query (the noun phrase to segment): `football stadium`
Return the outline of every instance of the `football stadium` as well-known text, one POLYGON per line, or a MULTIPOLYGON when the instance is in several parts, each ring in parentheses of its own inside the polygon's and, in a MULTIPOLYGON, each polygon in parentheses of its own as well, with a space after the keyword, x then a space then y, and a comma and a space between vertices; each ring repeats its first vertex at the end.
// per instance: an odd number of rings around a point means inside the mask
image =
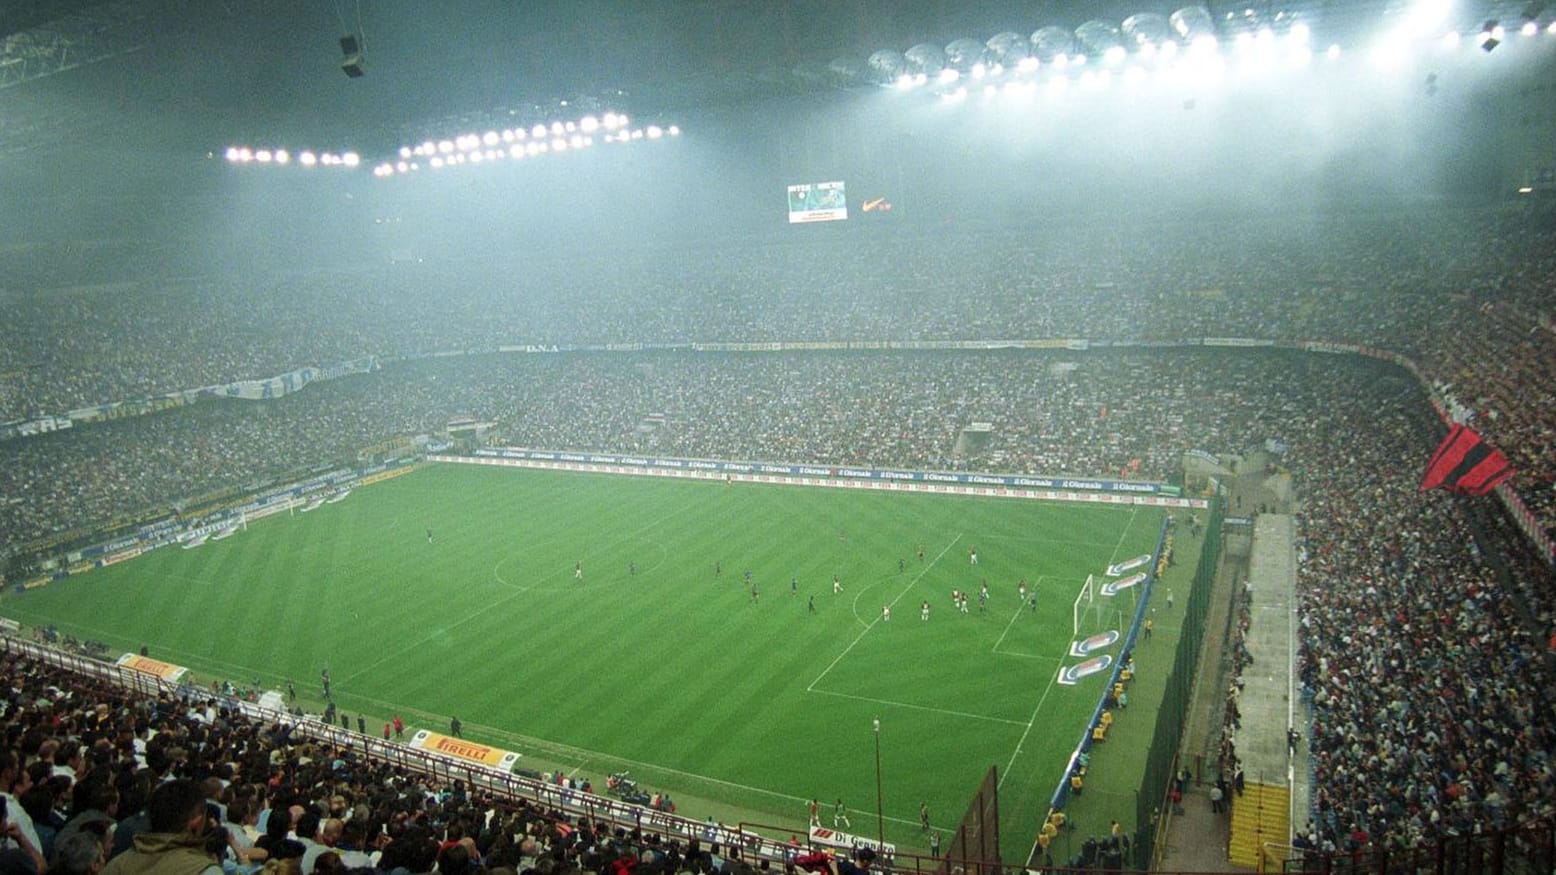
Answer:
POLYGON ((1548 872, 1556 864, 1556 3, 1493 0, 1303 0, 1224 3, 805 0, 481 0, 433 5, 387 0, 19 0, 0 11, 0 794, 0 863, 24 875, 315 875, 697 875, 1069 872, 1548 872))

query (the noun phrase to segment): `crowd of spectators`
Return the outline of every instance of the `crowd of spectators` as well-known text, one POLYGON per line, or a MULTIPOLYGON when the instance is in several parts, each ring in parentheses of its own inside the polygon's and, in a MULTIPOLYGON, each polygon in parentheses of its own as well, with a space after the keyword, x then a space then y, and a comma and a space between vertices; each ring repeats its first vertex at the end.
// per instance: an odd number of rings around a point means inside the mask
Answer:
POLYGON ((503 345, 685 344, 690 342, 915 341, 1071 338, 1166 342, 1209 336, 1360 344, 1405 353, 1463 404, 1520 469, 1516 485, 1549 525, 1556 524, 1556 449, 1550 387, 1556 384, 1556 324, 1551 307, 1556 271, 1556 231, 1549 218, 1519 210, 1420 210, 1395 213, 1140 225, 1071 223, 1032 231, 997 230, 928 235, 806 237, 804 242, 728 243, 705 248, 625 248, 563 256, 485 256, 455 264, 430 262, 284 274, 271 271, 59 289, 0 287, 7 318, 0 326, 0 422, 280 373, 372 354, 386 360, 450 350, 494 350, 503 345))
POLYGON ((1338 847, 1360 835, 1395 842, 1549 818, 1556 795, 1548 758, 1556 743, 1547 722, 1553 679, 1543 643, 1556 624, 1556 600, 1541 569, 1493 513, 1472 518, 1463 499, 1415 490, 1420 463, 1431 450, 1433 418, 1415 379, 1385 362, 1284 351, 1174 350, 705 354, 492 355, 423 361, 322 384, 280 401, 207 404, 1 445, 4 491, 25 501, 5 508, 5 525, 23 531, 37 519, 64 528, 137 501, 168 502, 180 494, 278 476, 302 462, 346 461, 362 446, 385 435, 432 431, 456 413, 491 421, 504 444, 692 456, 941 468, 961 465, 1093 475, 1116 473, 1138 460, 1139 477, 1166 478, 1185 448, 1231 451, 1278 439, 1304 502, 1300 577, 1303 681, 1314 690, 1317 827, 1338 847), (988 446, 970 457, 953 454, 961 426, 974 420, 995 424, 988 446), (1488 553, 1513 564, 1504 577, 1488 553), (1471 526, 1494 529, 1491 544, 1471 526))
MULTIPOLYGON (((628 830, 522 801, 505 800, 373 759, 349 743, 331 745, 302 736, 291 726, 254 720, 214 699, 147 698, 7 652, 0 664, 0 796, 3 800, 0 870, 17 875, 82 875, 169 872, 210 875, 309 875, 330 872, 466 875, 619 875, 668 873, 754 875, 773 864, 743 859, 739 849, 643 830, 628 830)), ((861 867, 840 861, 820 868, 830 875, 863 875, 861 867)))
MULTIPOLYGON (((0 553, 130 512, 175 512, 191 497, 266 482, 306 467, 351 461, 360 449, 393 436, 437 432, 454 415, 490 421, 504 444, 741 459, 1169 479, 1185 449, 1231 452, 1278 439, 1304 502, 1299 580, 1302 680, 1314 692, 1315 844, 1403 843, 1553 817, 1550 636, 1556 623, 1549 577, 1495 515, 1442 493, 1416 494, 1418 471, 1437 434, 1415 378, 1380 362, 1287 351, 1183 350, 498 354, 392 362, 380 372, 322 383, 276 402, 218 402, 0 443, 0 553), (990 423, 986 441, 963 434, 971 423, 990 423)), ((89 292, 4 293, 9 317, 0 328, 0 419, 274 373, 371 352, 390 359, 443 349, 488 349, 504 343, 568 343, 1085 337, 1158 342, 1202 335, 1331 340, 1395 349, 1411 357, 1514 457, 1521 491, 1551 524, 1553 380, 1552 231, 1507 213, 1350 218, 1294 230, 1291 222, 1243 227, 1229 250, 1225 228, 1184 229, 1148 237, 1119 230, 898 241, 861 251, 770 246, 715 253, 689 267, 684 253, 631 252, 591 261, 529 264, 508 284, 416 267, 353 275, 186 282, 109 300, 89 292)), ((255 727, 235 749, 199 728, 177 729, 178 704, 138 705, 110 699, 86 746, 125 772, 124 724, 156 726, 227 753, 274 806, 275 743, 255 727)), ((322 762, 345 762, 350 803, 387 793, 425 805, 427 790, 333 751, 281 756, 281 784, 322 762)), ((13 747, 30 756, 30 707, 6 711, 13 747)))

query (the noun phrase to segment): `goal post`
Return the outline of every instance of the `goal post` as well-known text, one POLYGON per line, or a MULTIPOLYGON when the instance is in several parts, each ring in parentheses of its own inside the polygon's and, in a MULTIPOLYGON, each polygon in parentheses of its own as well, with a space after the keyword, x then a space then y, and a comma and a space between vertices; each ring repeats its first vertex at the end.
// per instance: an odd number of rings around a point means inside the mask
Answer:
POLYGON ((1082 585, 1072 605, 1072 638, 1081 638, 1083 618, 1087 616, 1095 605, 1098 597, 1094 575, 1088 574, 1086 580, 1082 585))

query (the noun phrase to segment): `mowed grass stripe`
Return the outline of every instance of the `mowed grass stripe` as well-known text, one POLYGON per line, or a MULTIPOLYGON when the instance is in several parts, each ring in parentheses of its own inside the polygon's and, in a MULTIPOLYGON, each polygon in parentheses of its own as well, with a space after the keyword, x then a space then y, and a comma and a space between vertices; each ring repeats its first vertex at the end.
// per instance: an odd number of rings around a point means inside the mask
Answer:
POLYGON ((1161 512, 1006 500, 623 477, 441 465, 373 486, 312 512, 259 521, 235 537, 190 551, 172 549, 7 599, 2 612, 26 621, 52 621, 131 650, 146 642, 156 654, 241 682, 295 680, 305 697, 318 698, 318 669, 330 665, 341 706, 380 727, 391 708, 439 731, 455 713, 478 738, 544 756, 598 780, 607 769, 629 767, 646 783, 802 826, 804 798, 843 799, 855 811, 873 813, 874 717, 880 717, 888 839, 917 847, 916 807, 927 800, 937 825, 954 821, 983 768, 1013 763, 1004 799, 1013 849, 1029 840, 1028 813, 1045 801, 1101 687, 1056 688, 1035 716, 1033 710, 1068 647, 1071 602, 1086 573, 1099 573, 1114 551, 1133 556, 1153 546, 1161 512), (1024 577, 1039 593, 1038 611, 1016 610, 1016 581, 1024 577), (954 587, 974 594, 971 615, 956 615, 948 597, 954 587), (984 577, 992 590, 987 614, 979 615, 975 596, 984 577), (839 695, 808 694, 805 687, 836 659, 819 687, 839 695), (762 596, 753 603, 743 575, 749 568, 762 596), (890 624, 876 621, 887 603, 895 603, 890 624), (578 560, 584 561, 584 582, 571 579, 578 560), (918 620, 925 599, 933 618, 918 620))

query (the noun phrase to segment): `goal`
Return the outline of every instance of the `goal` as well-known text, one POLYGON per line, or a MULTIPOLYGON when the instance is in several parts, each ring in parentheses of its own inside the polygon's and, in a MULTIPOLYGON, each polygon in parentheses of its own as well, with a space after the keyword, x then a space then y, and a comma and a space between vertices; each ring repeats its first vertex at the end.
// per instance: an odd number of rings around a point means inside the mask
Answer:
POLYGON ((1072 604, 1072 635, 1077 640, 1108 631, 1123 632, 1124 612, 1134 598, 1124 598, 1125 592, 1110 597, 1102 592, 1103 582, 1089 574, 1072 604))

